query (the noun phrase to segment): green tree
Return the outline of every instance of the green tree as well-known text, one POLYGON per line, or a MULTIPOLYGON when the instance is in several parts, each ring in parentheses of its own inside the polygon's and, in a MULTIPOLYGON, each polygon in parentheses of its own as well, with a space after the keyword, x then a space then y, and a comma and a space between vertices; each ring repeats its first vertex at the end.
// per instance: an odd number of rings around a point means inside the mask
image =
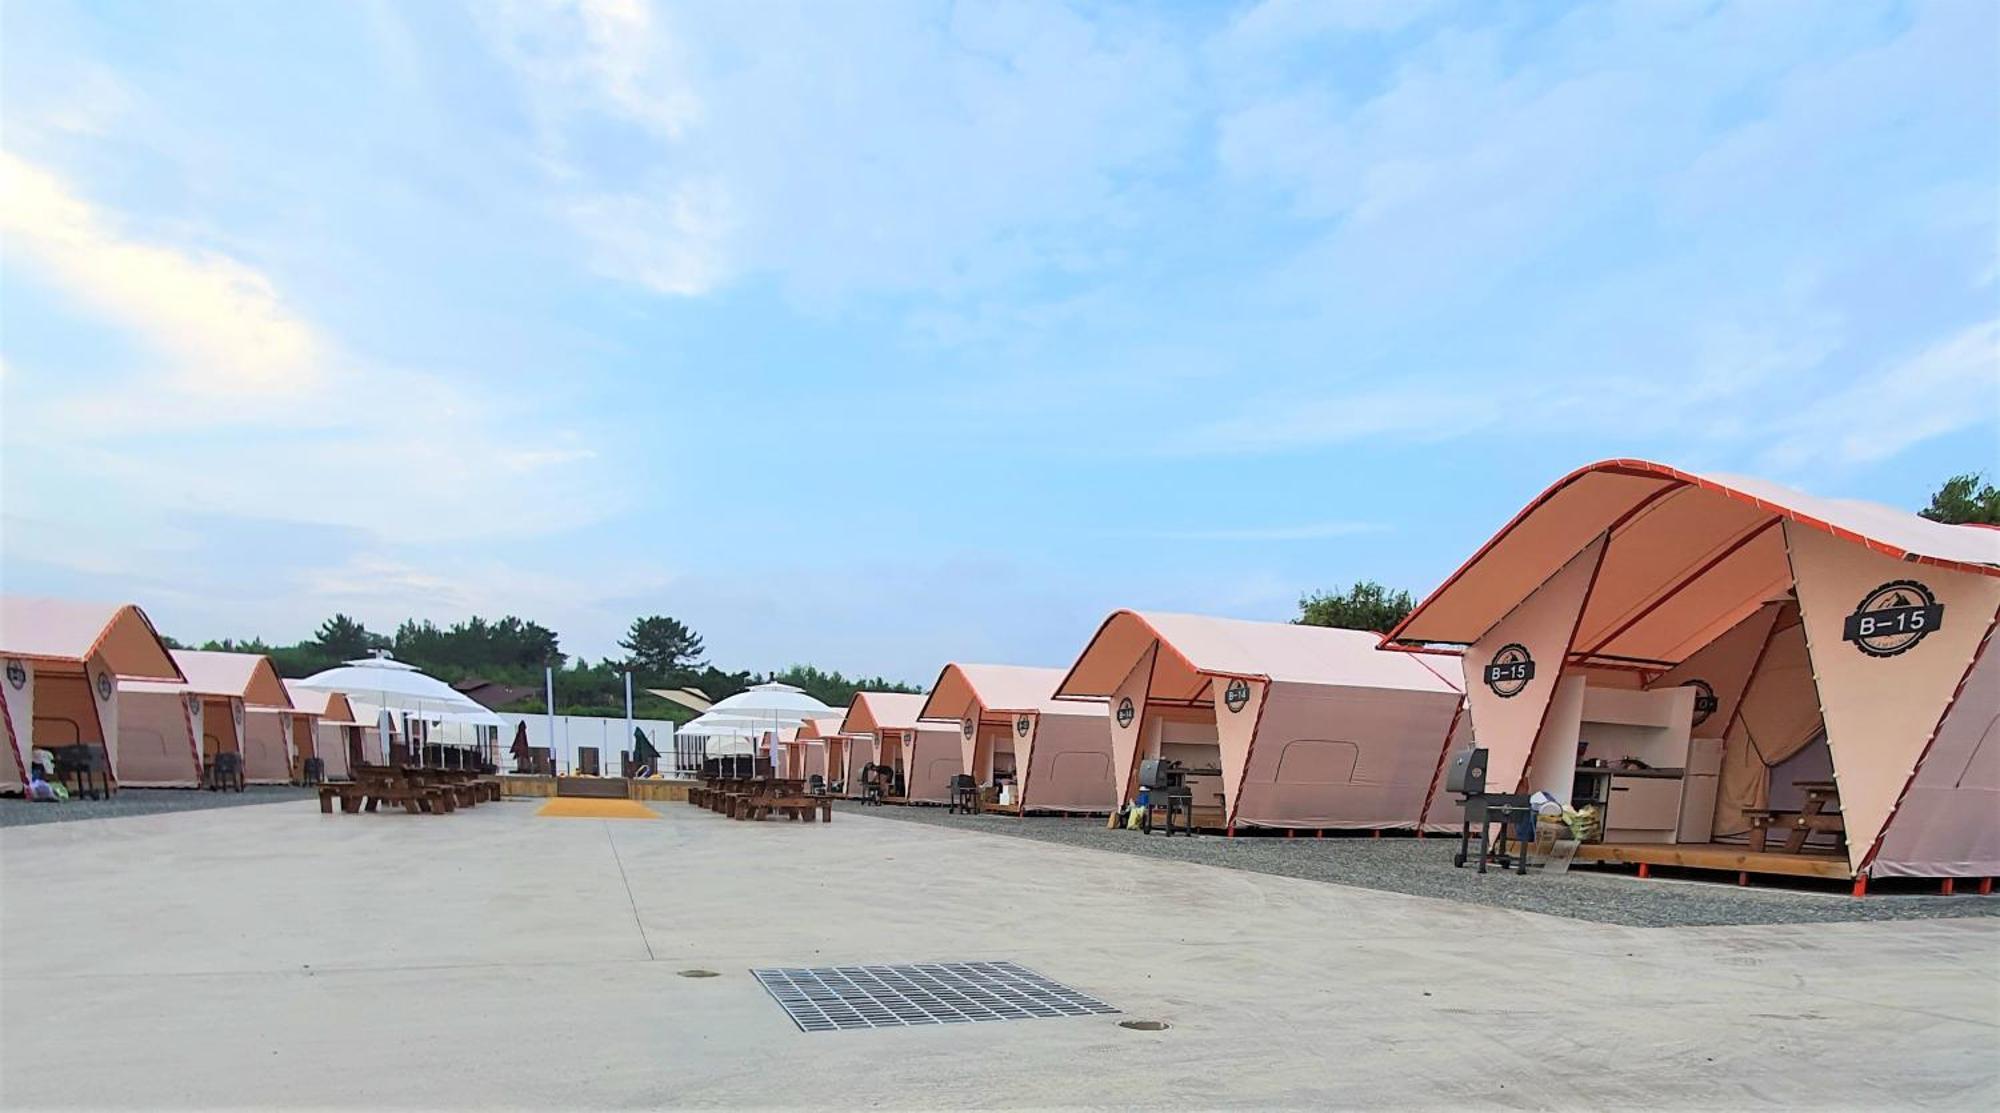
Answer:
POLYGON ((923 689, 878 676, 848 678, 838 671, 824 671, 812 665, 796 664, 787 669, 773 674, 771 680, 796 686, 822 702, 834 707, 844 707, 857 691, 895 692, 921 694, 923 689))
POLYGON ((342 613, 338 613, 322 623, 313 642, 325 655, 337 661, 354 660, 368 656, 373 649, 389 646, 388 639, 367 630, 360 622, 342 613))
POLYGON ((1387 633, 1413 609, 1414 603, 1408 591, 1391 591, 1378 582, 1370 580, 1358 582, 1341 594, 1319 592, 1300 598, 1300 615, 1293 621, 1297 624, 1360 630, 1387 633))
POLYGON ((650 679, 664 679, 686 670, 701 667, 704 650, 702 638, 678 619, 655 615, 634 620, 627 636, 618 643, 629 655, 625 663, 632 671, 650 679))
POLYGON ((1919 512, 1922 517, 1947 524, 1963 524, 1970 523, 2000 525, 2000 490, 1985 481, 1981 473, 1966 473, 1949 478, 1932 497, 1929 506, 1919 512))

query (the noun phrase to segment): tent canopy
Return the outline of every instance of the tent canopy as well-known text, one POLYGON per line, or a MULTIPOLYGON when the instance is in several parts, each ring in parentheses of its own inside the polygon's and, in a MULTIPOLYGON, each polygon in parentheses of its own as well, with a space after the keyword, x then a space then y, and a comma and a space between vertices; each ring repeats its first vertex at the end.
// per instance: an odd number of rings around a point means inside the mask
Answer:
POLYGON ((145 682, 129 682, 122 686, 128 690, 142 692, 166 690, 181 691, 205 696, 243 699, 246 705, 282 709, 293 708, 288 687, 269 658, 259 654, 245 654, 213 651, 173 650, 172 656, 186 678, 183 684, 161 684, 145 682))
POLYGON ((1622 459, 1596 463, 1569 474, 1535 499, 1382 640, 1391 647, 1462 646, 1473 643, 1593 539, 1608 532, 1610 541, 1578 627, 1570 659, 1575 663, 1660 668, 1675 665, 1792 587, 1792 571, 1780 522, 1790 521, 1899 560, 2000 576, 2000 530, 1937 523, 1879 504, 1806 495, 1762 480, 1722 475, 1704 476, 1649 461, 1622 459))
POLYGON ((919 694, 874 692, 858 692, 852 698, 840 728, 842 733, 875 733, 887 730, 915 731, 919 726, 919 716, 926 698, 919 694))
POLYGON ((1459 688, 1421 662, 1405 656, 1375 652, 1379 639, 1373 633, 1276 622, 1262 622, 1202 616, 1119 610, 1107 619, 1055 691, 1058 699, 1108 699, 1156 640, 1160 645, 1148 698, 1155 701, 1189 703, 1213 700, 1212 678, 1217 676, 1322 685, 1453 693, 1459 688))
POLYGON ((0 654, 43 661, 79 664, 102 652, 111 671, 118 676, 177 682, 185 678, 145 612, 133 604, 118 605, 0 595, 0 654))
POLYGON ((976 706, 985 714, 1007 718, 1026 711, 1046 715, 1088 716, 1102 719, 1107 713, 1102 704, 1057 699, 1054 692, 1065 676, 1063 669, 1023 666, 950 663, 944 668, 923 706, 919 719, 957 723, 970 716, 976 706))
POLYGON ((801 723, 796 739, 801 741, 823 739, 839 735, 842 720, 840 716, 809 717, 801 723))

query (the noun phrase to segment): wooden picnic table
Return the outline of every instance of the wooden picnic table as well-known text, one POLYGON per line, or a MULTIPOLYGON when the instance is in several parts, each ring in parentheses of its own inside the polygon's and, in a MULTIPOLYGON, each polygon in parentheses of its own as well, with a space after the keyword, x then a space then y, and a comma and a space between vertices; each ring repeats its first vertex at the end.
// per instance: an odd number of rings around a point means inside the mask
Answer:
POLYGON ((1833 833, 1837 850, 1845 850, 1844 819, 1838 810, 1839 796, 1837 783, 1829 781, 1793 782, 1805 795, 1800 809, 1748 809, 1745 813, 1752 825, 1749 843, 1752 852, 1766 851, 1769 830, 1776 828, 1786 832, 1783 852, 1789 854, 1804 853, 1808 838, 1815 832, 1833 833))
POLYGON ((342 813, 375 812, 381 803, 401 805, 408 814, 450 814, 468 794, 476 795, 483 791, 464 781, 457 771, 438 770, 399 766, 358 765, 352 771, 352 781, 321 785, 318 794, 322 812, 331 814, 334 800, 340 801, 342 813))

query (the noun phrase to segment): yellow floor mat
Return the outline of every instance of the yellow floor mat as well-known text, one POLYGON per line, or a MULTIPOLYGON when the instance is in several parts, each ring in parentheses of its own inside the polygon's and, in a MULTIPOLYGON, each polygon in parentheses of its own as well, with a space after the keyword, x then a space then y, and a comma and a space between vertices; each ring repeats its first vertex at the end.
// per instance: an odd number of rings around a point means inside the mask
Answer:
POLYGON ((639 802, 626 799, 570 798, 555 798, 534 813, 539 817, 588 818, 597 819, 633 819, 646 820, 659 818, 658 813, 639 802))

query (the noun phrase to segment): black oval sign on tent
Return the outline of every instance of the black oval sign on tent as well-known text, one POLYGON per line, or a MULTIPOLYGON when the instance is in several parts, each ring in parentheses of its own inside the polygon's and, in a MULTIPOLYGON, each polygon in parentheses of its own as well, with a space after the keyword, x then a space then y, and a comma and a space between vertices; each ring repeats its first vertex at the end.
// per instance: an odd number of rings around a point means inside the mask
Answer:
POLYGON ((1941 627, 1944 609, 1927 586, 1916 581, 1900 580, 1883 584, 1864 596, 1854 612, 1846 618, 1843 629, 1843 640, 1854 643, 1862 653, 1875 657, 1891 657, 1912 649, 1933 631, 1941 627))
POLYGON ((101 700, 108 701, 112 699, 114 688, 112 681, 108 673, 100 672, 96 677, 96 689, 101 700))
POLYGON ((1511 698, 1524 690, 1535 674, 1535 663, 1526 647, 1518 643, 1509 643, 1496 652, 1490 663, 1484 669, 1483 682, 1500 698, 1511 698))
POLYGON ((14 689, 19 690, 23 689, 27 681, 27 672, 23 662, 16 659, 11 659, 6 662, 5 669, 5 675, 8 682, 14 689))
POLYGON ((1128 697, 1121 699, 1116 711, 1116 721, 1120 727, 1130 727, 1135 717, 1135 709, 1131 699, 1128 697))
POLYGON ((1241 678, 1231 679, 1225 690, 1224 700, 1229 712, 1238 713, 1246 706, 1250 696, 1250 689, 1248 683, 1241 678))
POLYGON ((972 738, 975 732, 975 722, 972 718, 968 717, 961 720, 961 728, 963 737, 968 738, 972 738))
POLYGON ((1719 706, 1719 702, 1711 685, 1703 679, 1693 679, 1686 682, 1681 686, 1695 688, 1696 696, 1693 707, 1692 725, 1699 726, 1712 716, 1719 706))
POLYGON ((1028 735, 1032 725, 1031 719, 1026 714, 1018 717, 1015 725, 1017 735, 1024 738, 1028 735))

